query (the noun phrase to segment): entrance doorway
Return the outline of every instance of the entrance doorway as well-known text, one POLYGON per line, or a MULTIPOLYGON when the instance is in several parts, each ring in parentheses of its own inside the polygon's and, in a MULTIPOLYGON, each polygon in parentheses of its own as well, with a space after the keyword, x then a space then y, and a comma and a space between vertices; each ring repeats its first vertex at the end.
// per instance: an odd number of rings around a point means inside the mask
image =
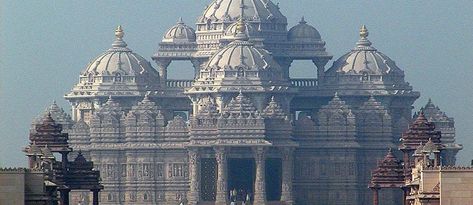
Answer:
POLYGON ((201 199, 204 201, 215 201, 216 196, 216 192, 217 166, 216 159, 214 158, 202 158, 201 161, 201 199))
POLYGON ((282 162, 280 158, 268 158, 266 161, 266 197, 268 201, 279 201, 281 197, 282 174, 282 162))
POLYGON ((250 158, 241 158, 237 159, 229 159, 228 164, 228 194, 230 190, 236 190, 236 196, 235 196, 238 201, 243 201, 248 193, 251 195, 255 192, 253 190, 255 178, 255 163, 254 159, 250 158))

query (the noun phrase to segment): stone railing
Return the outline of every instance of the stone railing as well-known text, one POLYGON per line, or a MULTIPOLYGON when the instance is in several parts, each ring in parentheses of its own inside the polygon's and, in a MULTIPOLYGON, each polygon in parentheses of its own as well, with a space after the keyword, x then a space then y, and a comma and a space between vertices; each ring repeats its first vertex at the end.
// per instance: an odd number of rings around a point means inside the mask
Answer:
MULTIPOLYGON (((297 79, 291 79, 291 82, 292 86, 297 87, 316 87, 318 86, 318 82, 317 79, 301 78, 297 79)), ((167 87, 172 88, 188 88, 192 86, 194 80, 172 80, 168 79, 166 82, 167 87)))
POLYGON ((172 88, 188 88, 192 86, 194 80, 171 80, 167 79, 166 82, 167 87, 172 88))
POLYGON ((297 87, 315 87, 319 84, 318 83, 317 79, 301 78, 297 78, 295 79, 291 79, 291 82, 292 86, 297 87))

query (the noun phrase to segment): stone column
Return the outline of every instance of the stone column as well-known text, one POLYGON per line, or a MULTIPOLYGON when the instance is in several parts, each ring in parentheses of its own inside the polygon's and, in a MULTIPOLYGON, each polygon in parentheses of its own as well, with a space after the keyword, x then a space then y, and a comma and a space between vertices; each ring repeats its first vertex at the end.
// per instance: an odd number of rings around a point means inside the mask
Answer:
POLYGON ((170 66, 171 60, 165 59, 158 59, 160 60, 156 60, 156 62, 158 67, 158 71, 160 76, 161 84, 164 85, 166 84, 167 76, 167 71, 169 64, 170 66))
POLYGON ((197 204, 200 200, 200 160, 199 153, 197 148, 191 148, 188 150, 189 160, 189 167, 190 189, 188 193, 188 199, 189 205, 197 205, 197 204))
POLYGON ((218 169, 217 174, 216 200, 215 205, 227 205, 228 198, 227 195, 227 163, 226 152, 225 148, 221 147, 217 147, 216 149, 215 147, 215 152, 217 164, 218 169))
POLYGON ((256 168, 256 172, 254 200, 254 205, 266 205, 266 194, 265 187, 266 189, 265 178, 265 148, 263 147, 257 147, 253 149, 253 150, 255 158, 256 168))
POLYGON ((201 59, 197 59, 193 58, 195 59, 191 59, 191 63, 193 64, 194 70, 195 76, 194 74, 195 79, 198 79, 200 75, 200 68, 201 68, 203 64, 203 60, 201 59))
POLYGON ((100 189, 95 189, 90 191, 94 192, 93 193, 93 205, 99 205, 99 195, 100 189))
POLYGON ((371 188, 373 192, 373 205, 379 205, 379 198, 378 200, 379 195, 378 194, 379 188, 374 187, 376 188, 371 188))
POLYGON ((318 83, 319 85, 323 83, 324 82, 325 72, 325 66, 328 62, 331 59, 325 58, 317 58, 312 60, 315 65, 316 65, 317 69, 318 83))
POLYGON ((286 203, 284 204, 289 205, 293 205, 293 186, 292 182, 293 178, 293 158, 294 148, 290 147, 285 147, 287 148, 282 148, 282 186, 281 201, 286 203))
POLYGON ((402 150, 403 152, 404 171, 405 180, 411 180, 410 177, 411 173, 409 173, 410 171, 410 164, 409 151, 407 150, 402 150))

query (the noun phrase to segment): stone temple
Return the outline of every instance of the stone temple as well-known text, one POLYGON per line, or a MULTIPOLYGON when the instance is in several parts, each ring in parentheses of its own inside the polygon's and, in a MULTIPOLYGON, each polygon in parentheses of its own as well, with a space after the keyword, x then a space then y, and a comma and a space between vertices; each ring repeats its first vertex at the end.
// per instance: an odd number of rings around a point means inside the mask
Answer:
MULTIPOLYGON (((101 176, 104 189, 100 194, 100 204, 155 204, 164 205, 189 204, 229 204, 230 192, 234 189, 239 200, 249 195, 253 205, 277 204, 294 205, 363 205, 372 202, 372 195, 368 187, 372 170, 389 148, 397 149, 401 135, 412 121, 413 102, 421 95, 404 80, 404 72, 386 55, 376 49, 368 38, 370 32, 362 25, 359 39, 346 54, 334 61, 332 66, 327 65, 333 56, 326 51, 326 45, 317 29, 303 19, 289 30, 287 20, 277 5, 269 0, 214 0, 197 20, 195 29, 180 21, 166 32, 153 57, 157 70, 146 59, 132 51, 124 41, 125 32, 118 26, 111 48, 91 61, 80 74, 79 81, 65 97, 72 105, 71 116, 55 104, 46 110, 69 134, 69 144, 75 150, 81 150, 86 158, 93 161, 101 176), (172 61, 191 61, 195 75, 195 79, 181 80, 167 79, 168 68, 172 61), (290 75, 291 63, 296 60, 312 61, 317 73, 317 79, 292 79, 290 75)), ((427 119, 440 124, 437 129, 446 133, 447 147, 442 158, 444 164, 455 164, 455 154, 463 147, 455 143, 454 121, 429 101, 424 109, 427 119)), ((82 193, 72 193, 72 202, 83 204, 91 203, 82 193)))

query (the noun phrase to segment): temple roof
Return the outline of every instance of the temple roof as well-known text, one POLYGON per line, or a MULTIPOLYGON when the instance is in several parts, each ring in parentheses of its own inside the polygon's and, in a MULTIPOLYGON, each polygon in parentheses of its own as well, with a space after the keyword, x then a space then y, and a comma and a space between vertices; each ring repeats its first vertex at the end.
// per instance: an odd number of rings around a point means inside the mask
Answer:
POLYGON ((196 41, 196 37, 195 30, 192 28, 188 26, 183 22, 182 18, 179 18, 179 20, 176 25, 170 28, 166 33, 163 38, 162 42, 167 43, 189 43, 194 42, 196 41))
POLYGON ((285 112, 278 103, 273 96, 267 107, 263 110, 263 116, 268 118, 275 119, 285 119, 287 118, 287 114, 285 112))
POLYGON ((424 144, 431 140, 436 144, 441 144, 441 131, 435 131, 435 127, 434 123, 428 121, 422 111, 420 113, 413 123, 409 127, 407 131, 402 134, 401 140, 401 144, 400 149, 413 150, 417 148, 420 143, 424 144))
POLYGON ((325 72, 329 75, 341 74, 352 75, 362 74, 365 73, 371 75, 381 75, 394 74, 402 76, 404 75, 403 71, 398 67, 396 65, 394 61, 384 54, 378 51, 376 48, 372 47, 372 43, 367 39, 369 33, 364 24, 360 30, 360 40, 356 44, 355 48, 351 51, 341 57, 333 63, 332 67, 325 72))
POLYGON ((199 20, 199 23, 206 23, 207 20, 211 20, 213 22, 231 21, 235 21, 243 16, 244 20, 267 22, 274 22, 287 23, 286 17, 280 12, 279 7, 270 0, 214 0, 205 10, 202 16, 199 20))
POLYGON ((45 111, 33 121, 33 126, 41 122, 50 114, 53 119, 58 123, 66 127, 63 128, 67 129, 71 127, 69 126, 73 123, 70 115, 64 111, 64 109, 58 106, 55 100, 53 103, 45 109, 45 111))
POLYGON ((301 21, 295 26, 290 29, 288 33, 288 40, 292 41, 303 42, 309 42, 322 41, 321 36, 317 29, 310 25, 305 21, 304 17, 302 17, 301 21))
POLYGON ((231 115, 232 116, 241 116, 245 117, 259 115, 257 112, 256 108, 248 97, 246 97, 241 91, 238 96, 234 98, 227 104, 222 113, 231 115))
POLYGON ((454 122, 453 118, 449 118, 444 112, 440 110, 440 108, 433 103, 431 99, 429 99, 428 103, 423 107, 421 109, 427 119, 432 122, 445 122, 454 123, 454 122))
POLYGON ((404 186, 404 174, 403 167, 401 161, 396 158, 390 148, 383 160, 378 160, 376 168, 372 172, 372 177, 369 186, 371 188, 399 188, 404 186))
POLYGON ((35 132, 30 133, 30 138, 31 144, 35 143, 39 147, 49 146, 50 149, 54 152, 69 151, 70 149, 68 145, 68 133, 62 133, 62 125, 56 123, 52 118, 50 113, 41 122, 35 125, 35 132))

